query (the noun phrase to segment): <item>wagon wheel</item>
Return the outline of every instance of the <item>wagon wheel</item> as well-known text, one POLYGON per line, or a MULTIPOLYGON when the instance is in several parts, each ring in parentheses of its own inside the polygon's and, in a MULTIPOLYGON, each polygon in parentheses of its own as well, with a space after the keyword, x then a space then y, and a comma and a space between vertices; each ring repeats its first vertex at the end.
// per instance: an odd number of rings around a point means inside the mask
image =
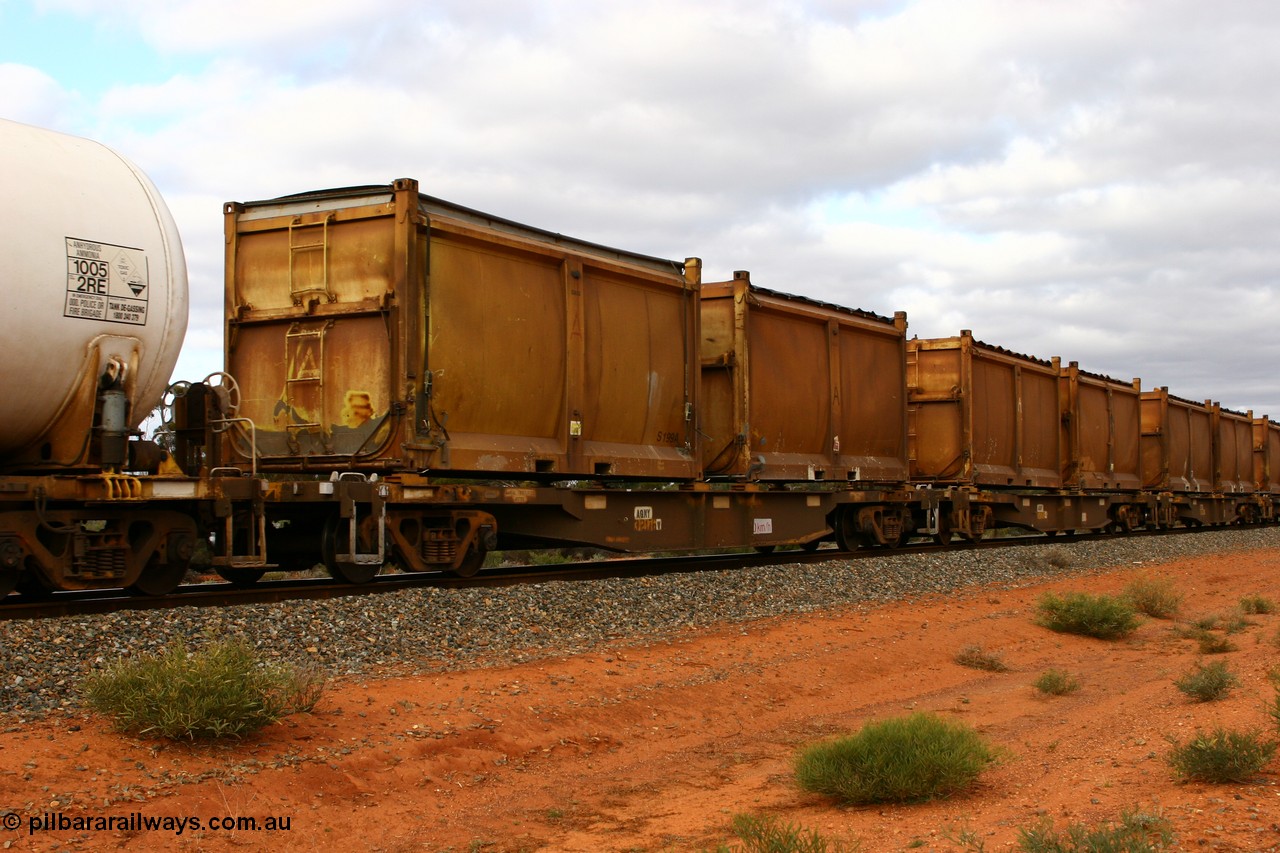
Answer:
POLYGON ((54 592, 54 588, 39 568, 33 564, 33 558, 28 558, 26 569, 19 572, 15 585, 16 591, 29 600, 45 600, 50 598, 54 592))
POLYGON ((362 584, 370 582, 381 570, 381 565, 374 563, 356 563, 338 559, 338 553, 350 553, 348 522, 336 515, 331 515, 326 522, 322 535, 322 544, 323 562, 331 577, 339 581, 352 584, 362 584))
POLYGON ((835 537, 837 545, 841 550, 850 552, 858 550, 861 543, 861 534, 858 528, 855 509, 851 507, 846 507, 837 511, 834 526, 835 537))
POLYGON ((759 553, 765 555, 774 553, 776 550, 776 545, 758 545, 753 547, 759 553))
POLYGON ((0 570, 0 598, 6 597, 17 588, 20 576, 20 569, 15 567, 0 570))
POLYGON ((190 560, 179 559, 162 562, 158 553, 151 557, 146 566, 135 582, 127 587, 128 591, 136 595, 149 596, 161 596, 169 594, 180 585, 187 572, 190 560))
POLYGON ((220 567, 214 568, 217 574, 237 588, 245 588, 250 587, 257 583, 266 573, 265 569, 242 568, 236 567, 220 567))
POLYGON ((488 552, 478 543, 474 543, 469 549, 456 568, 452 570, 455 575, 466 578, 475 576, 482 567, 488 552))

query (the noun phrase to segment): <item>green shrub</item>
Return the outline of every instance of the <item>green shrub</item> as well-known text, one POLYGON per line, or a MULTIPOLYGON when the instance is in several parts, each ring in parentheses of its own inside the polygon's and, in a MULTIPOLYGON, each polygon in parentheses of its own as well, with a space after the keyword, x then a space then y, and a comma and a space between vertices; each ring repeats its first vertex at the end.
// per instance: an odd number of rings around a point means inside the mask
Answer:
POLYGON ((1228 671, 1225 663, 1217 662, 1209 665, 1197 664, 1195 670, 1176 680, 1175 685, 1181 692, 1201 702, 1207 702, 1223 698, 1235 687, 1239 685, 1238 678, 1228 671))
POLYGON ((314 672, 264 660, 242 639, 218 642, 199 652, 189 652, 182 641, 175 642, 162 651, 119 661, 89 676, 84 689, 87 706, 112 718, 117 729, 131 733, 180 739, 238 737, 295 712, 311 710, 319 698, 324 684, 314 672))
POLYGON ((1247 618, 1242 612, 1235 612, 1228 618, 1224 620, 1223 629, 1226 634, 1234 634, 1242 632, 1248 627, 1257 624, 1247 618))
POLYGON ((1032 683, 1042 693, 1053 695, 1067 695, 1078 691, 1080 687, 1079 680, 1067 672, 1051 669, 1046 671, 1032 683))
POLYGON ((1119 639, 1133 632, 1139 626, 1139 620, 1131 604, 1120 598, 1104 595, 1097 596, 1078 592, 1059 596, 1053 593, 1046 593, 1038 603, 1037 623, 1057 632, 1078 634, 1104 639, 1119 639))
POLYGON ((1254 615, 1262 615, 1271 614, 1276 612, 1276 606, 1275 602, 1268 598, 1258 595, 1250 595, 1241 599, 1239 606, 1243 613, 1254 615))
POLYGON ((1208 632, 1220 630, 1227 634, 1235 634, 1244 631, 1247 627, 1256 624, 1248 619, 1242 612, 1234 612, 1228 615, 1212 614, 1200 617, 1191 621, 1188 628, 1182 630, 1182 635, 1197 638, 1208 632))
POLYGON ((852 846, 827 840, 816 831, 785 823, 775 816, 756 816, 745 814, 738 814, 733 817, 733 832, 744 842, 740 847, 723 847, 719 848, 726 853, 806 853, 855 853, 861 846, 856 844, 852 846))
POLYGON ((1280 732, 1280 689, 1277 689, 1270 701, 1264 704, 1264 709, 1272 721, 1274 727, 1280 732))
POLYGON ((1152 815, 1123 812, 1119 825, 1104 824, 1091 827, 1076 823, 1069 824, 1064 834, 1055 831, 1047 818, 1036 828, 1019 830, 1019 848, 1027 853, 1154 853, 1172 844, 1173 834, 1170 822, 1159 814, 1152 815))
POLYGON ((1199 733, 1184 745, 1173 740, 1173 748, 1168 758, 1169 764, 1180 779, 1215 783, 1244 782, 1253 778, 1271 759, 1277 748, 1277 742, 1262 740, 1258 731, 1241 732, 1219 728, 1209 734, 1199 733))
POLYGON ((1234 651, 1238 648, 1227 636, 1213 633, 1209 631, 1202 631, 1194 634, 1199 649, 1202 654, 1220 654, 1234 651))
POLYGON ((1222 623, 1221 617, 1216 614, 1210 614, 1198 618, 1191 621, 1192 628, 1201 631, 1210 631, 1221 627, 1222 623))
POLYGON ((1123 596, 1138 611, 1154 618, 1168 619, 1174 617, 1180 608, 1182 595, 1175 590, 1171 581, 1167 578, 1156 578, 1149 576, 1142 576, 1131 581, 1124 589, 1123 596))
POLYGON ((809 747, 800 754, 795 765, 796 781, 806 790, 832 796, 850 804, 885 802, 910 802, 945 797, 969 786, 986 767, 996 760, 996 753, 981 736, 965 725, 946 721, 930 714, 917 713, 910 716, 869 723, 854 735, 809 747))
POLYGON ((961 649, 954 657, 955 662, 961 665, 977 669, 996 672, 1004 672, 1010 668, 1005 664, 998 653, 987 652, 979 645, 970 645, 961 649))
POLYGON ((1069 566, 1071 561, 1068 552, 1064 548, 1055 546, 1045 550, 1041 557, 1046 564, 1051 567, 1057 569, 1063 569, 1069 566))

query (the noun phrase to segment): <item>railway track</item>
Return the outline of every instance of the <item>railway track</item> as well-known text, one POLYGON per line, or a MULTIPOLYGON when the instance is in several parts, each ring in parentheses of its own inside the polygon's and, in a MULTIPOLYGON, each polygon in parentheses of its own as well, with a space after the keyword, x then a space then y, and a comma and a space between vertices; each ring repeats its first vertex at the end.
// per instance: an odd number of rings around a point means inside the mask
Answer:
MULTIPOLYGON (((0 621, 49 618, 121 611, 150 611, 184 607, 213 607, 380 594, 418 587, 455 588, 494 587, 527 583, 637 577, 737 569, 749 567, 939 553, 949 551, 1075 543, 1116 538, 1110 534, 1077 534, 1062 536, 1029 536, 979 540, 973 543, 954 542, 945 546, 926 540, 891 550, 876 548, 845 551, 830 546, 815 550, 796 549, 767 552, 665 557, 627 557, 546 565, 519 565, 488 569, 468 578, 445 573, 391 573, 379 575, 370 583, 354 585, 323 578, 299 578, 265 581, 246 587, 224 582, 209 582, 185 585, 166 596, 137 596, 118 589, 58 592, 41 599, 29 599, 13 593, 0 606, 0 621)), ((1177 528, 1169 530, 1138 531, 1128 535, 1133 537, 1179 535, 1222 528, 1177 528)))

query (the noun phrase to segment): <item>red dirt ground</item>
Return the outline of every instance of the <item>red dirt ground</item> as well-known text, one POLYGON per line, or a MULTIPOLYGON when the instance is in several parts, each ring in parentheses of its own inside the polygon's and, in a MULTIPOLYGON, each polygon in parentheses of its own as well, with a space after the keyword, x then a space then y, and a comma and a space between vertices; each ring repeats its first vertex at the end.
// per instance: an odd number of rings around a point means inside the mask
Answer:
MULTIPOLYGON (((515 666, 333 683, 313 714, 295 716, 237 745, 194 746, 121 737, 98 718, 60 714, 36 723, 11 724, 0 735, 0 814, 10 809, 21 827, 0 832, 0 848, 17 850, 116 850, 701 851, 735 841, 729 825, 734 813, 770 814, 871 851, 1016 850, 1018 829, 1050 818, 1057 826, 1115 820, 1123 810, 1161 811, 1174 825, 1177 850, 1259 851, 1280 849, 1280 759, 1255 781, 1239 785, 1178 784, 1166 763, 1171 737, 1185 739, 1198 729, 1266 727, 1264 704, 1276 695, 1267 673, 1280 662, 1280 615, 1254 616, 1223 659, 1242 682, 1225 701, 1195 704, 1172 684, 1202 659, 1194 642, 1178 636, 1169 621, 1148 620, 1132 637, 1115 643, 1053 633, 1033 623, 1036 600, 1047 590, 1117 593, 1147 566, 1016 589, 980 589, 960 595, 721 627, 650 645, 617 647, 515 666), (968 794, 926 804, 844 808, 795 787, 791 761, 801 745, 909 711, 929 711, 972 725, 1005 752, 968 794), (29 829, 45 813, 70 818, 191 817, 288 818, 288 831, 29 829), (1083 689, 1071 696, 1047 698, 1030 685, 1048 667, 1077 673, 1083 689), (971 644, 999 654, 1011 671, 993 674, 955 664, 954 653, 971 644)), ((1231 612, 1243 595, 1273 596, 1280 553, 1271 550, 1170 563, 1157 569, 1183 593, 1185 618, 1231 612)))

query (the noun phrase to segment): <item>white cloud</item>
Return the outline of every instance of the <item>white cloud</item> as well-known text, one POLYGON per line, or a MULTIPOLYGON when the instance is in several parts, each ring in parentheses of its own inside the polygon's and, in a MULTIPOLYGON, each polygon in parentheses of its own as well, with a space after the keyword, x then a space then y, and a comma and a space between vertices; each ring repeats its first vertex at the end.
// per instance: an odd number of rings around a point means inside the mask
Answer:
POLYGON ((941 337, 964 327, 1010 349, 1080 361, 1086 369, 1173 386, 1176 393, 1280 412, 1280 384, 1265 367, 1280 348, 1268 326, 1278 299, 1280 176, 1277 169, 1280 6, 1243 0, 1222 7, 1181 0, 1153 4, 1088 0, 1068 4, 988 0, 612 3, 464 0, 415 5, 394 0, 206 4, 192 0, 45 0, 105 29, 125 27, 177 62, 175 71, 112 87, 96 102, 75 104, 52 68, 0 66, 0 109, 64 127, 72 103, 88 129, 144 167, 169 199, 186 240, 194 290, 193 347, 213 352, 221 309, 221 203, 329 186, 417 177, 424 191, 547 228, 660 256, 703 256, 709 280, 749 268, 756 283, 889 314, 906 309, 914 331, 941 337))
POLYGON ((42 127, 66 126, 69 114, 76 100, 75 96, 65 91, 51 74, 29 66, 13 63, 0 63, 0 115, 11 120, 42 127))

